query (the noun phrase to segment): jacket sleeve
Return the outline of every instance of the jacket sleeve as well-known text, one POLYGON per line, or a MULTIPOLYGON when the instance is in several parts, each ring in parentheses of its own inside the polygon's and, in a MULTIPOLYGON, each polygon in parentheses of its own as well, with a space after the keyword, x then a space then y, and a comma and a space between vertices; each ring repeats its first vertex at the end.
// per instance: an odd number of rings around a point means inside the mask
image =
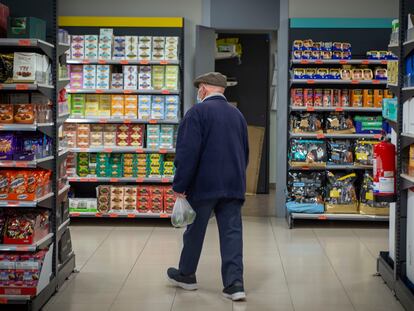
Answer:
POLYGON ((246 170, 249 163, 249 148, 248 133, 247 124, 245 120, 244 125, 244 138, 245 152, 246 166, 246 170))
POLYGON ((173 190, 178 193, 183 193, 188 191, 193 179, 199 163, 200 152, 201 148, 201 142, 202 138, 200 120, 196 113, 189 111, 179 126, 177 138, 175 165, 176 169, 173 184, 173 190))

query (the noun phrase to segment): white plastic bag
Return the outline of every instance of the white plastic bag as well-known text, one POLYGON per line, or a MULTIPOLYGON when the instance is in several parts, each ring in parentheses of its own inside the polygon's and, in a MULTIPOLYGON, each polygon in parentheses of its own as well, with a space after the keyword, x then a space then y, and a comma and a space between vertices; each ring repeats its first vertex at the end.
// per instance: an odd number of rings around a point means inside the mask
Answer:
POLYGON ((195 211, 193 210, 188 201, 184 198, 178 197, 176 200, 171 217, 171 222, 174 227, 181 228, 191 224, 194 222, 196 215, 195 211))

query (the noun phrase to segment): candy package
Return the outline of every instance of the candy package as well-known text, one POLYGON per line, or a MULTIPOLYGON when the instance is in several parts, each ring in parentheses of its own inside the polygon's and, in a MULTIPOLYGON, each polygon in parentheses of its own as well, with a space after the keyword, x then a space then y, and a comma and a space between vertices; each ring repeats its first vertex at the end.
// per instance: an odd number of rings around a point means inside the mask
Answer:
POLYGON ((373 155, 374 145, 378 143, 378 141, 373 141, 359 140, 356 142, 355 151, 355 164, 358 165, 373 165, 373 155))
POLYGON ((348 174, 340 173, 335 174, 329 171, 327 174, 328 179, 326 199, 325 198, 326 206, 326 212, 331 213, 358 213, 358 201, 355 188, 354 183, 357 177, 355 173, 348 174))
POLYGON ((294 139, 291 140, 289 157, 290 161, 290 165, 293 167, 298 166, 326 166, 327 156, 326 144, 324 141, 312 140, 306 140, 294 139))
POLYGON ((348 115, 347 114, 334 112, 334 113, 329 114, 327 118, 326 119, 326 132, 329 133, 333 133, 350 134, 355 133, 355 129, 352 118, 348 115))
POLYGON ((291 131, 295 133, 323 133, 323 130, 322 125, 323 121, 321 115, 316 113, 296 113, 298 114, 293 114, 291 118, 291 131))
POLYGON ((328 141, 327 145, 328 147, 328 163, 332 165, 352 165, 353 163, 352 143, 348 140, 340 141, 342 140, 335 140, 331 141, 328 141))
POLYGON ((365 172, 361 188, 360 197, 360 213, 363 214, 387 216, 389 215, 389 211, 390 205, 386 202, 375 202, 373 193, 374 189, 374 185, 373 178, 371 173, 365 172))
POLYGON ((288 201, 294 201, 298 203, 314 203, 323 204, 325 172, 310 172, 290 171, 289 173, 287 186, 288 196, 288 201))

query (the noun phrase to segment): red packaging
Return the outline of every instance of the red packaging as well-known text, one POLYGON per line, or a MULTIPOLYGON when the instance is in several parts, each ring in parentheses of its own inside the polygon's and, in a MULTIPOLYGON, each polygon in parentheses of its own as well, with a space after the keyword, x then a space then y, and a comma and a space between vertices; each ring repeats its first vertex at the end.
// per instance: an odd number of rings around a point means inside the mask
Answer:
POLYGON ((126 124, 122 124, 117 126, 116 135, 116 145, 119 146, 128 146, 130 145, 129 134, 129 126, 126 124))
POLYGON ((150 211, 151 207, 151 203, 150 196, 146 195, 138 195, 137 200, 137 212, 140 213, 147 213, 150 211))
POLYGON ((143 134, 145 130, 144 129, 144 125, 140 124, 133 124, 135 125, 130 125, 129 132, 128 131, 130 147, 131 146, 140 147, 143 147, 143 134))
POLYGON ((304 89, 304 106, 310 107, 308 106, 313 106, 313 89, 304 89))
POLYGON ((0 200, 6 200, 8 199, 9 187, 9 182, 8 175, 7 171, 0 171, 0 200))
POLYGON ((313 102, 315 107, 323 107, 323 90, 321 89, 314 89, 313 98, 313 102))
POLYGON ((6 228, 4 235, 4 244, 33 244, 44 237, 49 233, 49 222, 47 213, 17 213, 14 215, 9 217, 7 221, 6 228))
POLYGON ((150 196, 150 186, 138 186, 137 189, 137 196, 150 196))
POLYGON ((163 196, 161 195, 154 195, 150 197, 151 203, 151 212, 154 213, 162 213, 163 211, 163 196))
POLYGON ((163 187, 157 186, 151 186, 149 190, 150 190, 150 196, 161 196, 161 198, 164 194, 164 190, 163 187))
POLYGON ((340 107, 341 105, 341 90, 339 89, 334 89, 333 91, 332 106, 335 107, 340 107))
POLYGON ((346 89, 342 89, 341 92, 341 106, 345 107, 349 107, 350 105, 350 90, 346 89))
POLYGON ((27 189, 27 176, 26 171, 7 171, 8 180, 9 184, 9 192, 8 199, 13 200, 34 200, 34 194, 31 198, 28 196, 27 189))
POLYGON ((324 89, 323 92, 323 96, 322 100, 324 108, 325 107, 330 107, 332 106, 333 94, 333 90, 331 89, 324 89))
POLYGON ((7 36, 7 30, 9 14, 9 8, 5 5, 4 4, 0 4, 0 37, 4 38, 5 37, 7 36))
POLYGON ((292 89, 291 92, 291 104, 294 106, 304 106, 304 102, 303 89, 292 89))

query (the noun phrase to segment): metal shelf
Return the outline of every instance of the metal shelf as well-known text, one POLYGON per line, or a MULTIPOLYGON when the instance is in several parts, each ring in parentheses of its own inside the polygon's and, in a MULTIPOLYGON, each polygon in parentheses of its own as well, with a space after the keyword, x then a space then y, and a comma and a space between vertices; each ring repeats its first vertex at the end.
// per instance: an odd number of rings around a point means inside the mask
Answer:
POLYGON ((402 89, 403 99, 402 97, 402 102, 404 102, 412 98, 413 96, 414 98, 414 86, 410 86, 412 87, 403 87, 402 89))
POLYGON ((48 156, 48 157, 37 159, 30 161, 22 161, 4 160, 0 161, 0 167, 4 168, 5 167, 29 168, 36 168, 39 166, 43 167, 48 163, 46 162, 50 162, 55 158, 52 156, 48 156))
POLYGON ((97 213, 83 212, 81 213, 71 212, 70 215, 71 218, 170 218, 171 216, 170 214, 164 213, 128 213, 117 213, 103 214, 97 213))
POLYGON ((344 111, 351 112, 376 112, 380 113, 382 112, 382 108, 367 107, 306 107, 290 106, 291 111, 296 111, 317 112, 340 112, 344 111))
POLYGON ((3 251, 12 252, 34 252, 38 250, 43 249, 49 246, 53 241, 53 233, 50 233, 43 238, 33 244, 28 245, 18 244, 0 244, 0 251, 5 252, 3 251))
POLYGON ((97 118, 93 118, 87 117, 89 118, 69 118, 64 122, 69 123, 77 123, 75 124, 83 123, 94 124, 105 123, 123 123, 127 124, 129 123, 136 124, 179 124, 181 120, 145 120, 139 119, 123 118, 101 117, 97 118))
POLYGON ((414 40, 408 40, 410 41, 406 41, 403 43, 404 57, 407 57, 410 53, 414 51, 414 40))
POLYGON ((316 214, 296 213, 291 213, 290 216, 294 219, 301 219, 324 220, 340 220, 363 221, 389 221, 389 216, 376 216, 372 215, 354 214, 330 214, 326 213, 322 214, 316 214))
POLYGON ((72 251, 67 260, 63 263, 58 265, 57 268, 58 272, 57 281, 57 288, 61 288, 64 283, 69 277, 71 274, 75 272, 75 253, 72 251))
POLYGON ((405 180, 403 181, 408 182, 411 187, 414 186, 414 177, 407 174, 401 174, 401 177, 405 180))
POLYGON ((58 228, 57 233, 57 239, 58 241, 62 238, 61 237, 66 230, 69 226, 70 223, 70 219, 67 219, 66 221, 61 224, 58 228))
POLYGON ((323 85, 327 84, 346 85, 385 85, 387 84, 387 80, 351 80, 331 79, 292 79, 290 80, 292 85, 304 85, 302 84, 311 85, 323 85))
POLYGON ((181 91, 177 90, 142 90, 136 89, 132 90, 116 89, 68 89, 67 92, 70 93, 91 94, 139 94, 146 95, 144 94, 153 95, 179 95, 181 91))
POLYGON ((229 52, 216 52, 215 56, 215 60, 221 60, 237 58, 239 57, 239 55, 235 53, 229 52))
POLYGON ((0 131, 36 131, 41 128, 47 127, 51 127, 55 124, 51 123, 35 123, 33 124, 0 124, 0 131))
POLYGON ((100 152, 105 153, 164 153, 162 154, 169 153, 175 153, 176 149, 175 148, 169 149, 162 149, 164 148, 156 149, 142 148, 130 146, 132 147, 107 146, 109 147, 101 147, 79 148, 69 148, 70 153, 71 152, 78 153, 84 152, 91 153, 96 153, 100 152))
POLYGON ((177 60, 112 60, 100 60, 94 59, 88 60, 84 60, 68 59, 66 64, 89 64, 110 65, 178 65, 181 63, 177 60))
POLYGON ((68 78, 61 78, 63 79, 59 79, 57 83, 57 90, 58 92, 64 88, 70 83, 70 79, 68 78))
POLYGON ((300 166, 302 167, 291 166, 290 165, 289 170, 316 170, 366 170, 371 169, 374 167, 371 165, 331 165, 329 164, 325 166, 315 166, 317 167, 309 166, 300 166))
POLYGON ((54 193, 52 192, 50 193, 33 201, 13 200, 0 200, 0 207, 35 207, 40 203, 54 196, 54 193))
POLYGON ((387 64, 389 60, 385 60, 363 59, 310 59, 292 59, 291 62, 292 65, 343 65, 352 64, 357 65, 355 64, 372 65, 387 65, 387 64))
POLYGON ((58 57, 64 54, 65 54, 66 51, 70 49, 70 44, 62 43, 58 43, 57 48, 57 55, 58 57))
POLYGON ((392 52, 395 55, 399 55, 400 53, 400 46, 396 44, 391 44, 393 45, 388 45, 388 50, 392 52))
POLYGON ((369 139, 379 139, 381 138, 381 134, 333 134, 329 133, 319 134, 299 133, 294 133, 290 132, 290 137, 293 138, 304 138, 325 139, 333 138, 342 139, 364 139, 362 138, 369 139))
POLYGON ((16 50, 40 50, 44 52, 49 58, 52 58, 54 49, 54 45, 39 39, 28 39, 8 38, 1 38, 0 41, 0 47, 14 48, 14 52, 16 50))
POLYGON ((52 98, 54 90, 54 86, 52 85, 33 83, 1 83, 0 86, 0 90, 9 91, 23 92, 32 91, 36 91, 40 92, 44 95, 49 98, 52 98))
POLYGON ((121 183, 129 182, 140 183, 172 183, 173 181, 173 177, 131 177, 133 178, 127 177, 112 178, 108 177, 72 177, 68 178, 69 182, 76 182, 80 183, 85 182, 89 182, 87 183, 93 182, 102 183, 100 182, 121 183))

